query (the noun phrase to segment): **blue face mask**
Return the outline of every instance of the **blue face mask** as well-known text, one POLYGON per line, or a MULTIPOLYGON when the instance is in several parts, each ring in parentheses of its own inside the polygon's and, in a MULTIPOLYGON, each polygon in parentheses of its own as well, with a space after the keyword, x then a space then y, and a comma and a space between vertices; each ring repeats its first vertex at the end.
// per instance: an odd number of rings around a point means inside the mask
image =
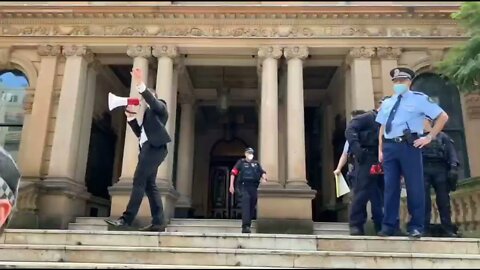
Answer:
POLYGON ((395 84, 393 87, 394 92, 399 95, 400 95, 406 92, 407 90, 408 92, 408 86, 405 84, 395 84))

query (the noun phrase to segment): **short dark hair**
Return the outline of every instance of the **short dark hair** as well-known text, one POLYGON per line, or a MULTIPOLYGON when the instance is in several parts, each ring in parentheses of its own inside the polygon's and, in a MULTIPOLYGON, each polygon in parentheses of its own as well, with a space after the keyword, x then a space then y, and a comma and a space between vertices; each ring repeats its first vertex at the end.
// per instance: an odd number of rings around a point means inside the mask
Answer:
POLYGON ((366 111, 364 110, 353 110, 352 112, 351 110, 351 115, 352 117, 360 115, 366 113, 366 111))

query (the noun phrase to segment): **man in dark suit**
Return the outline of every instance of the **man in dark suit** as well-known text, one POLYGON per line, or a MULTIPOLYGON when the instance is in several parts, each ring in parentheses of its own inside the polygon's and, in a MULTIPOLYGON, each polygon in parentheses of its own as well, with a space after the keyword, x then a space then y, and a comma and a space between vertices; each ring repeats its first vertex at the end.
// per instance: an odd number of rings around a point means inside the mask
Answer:
POLYGON ((142 80, 142 71, 139 69, 134 69, 131 74, 137 89, 147 104, 142 123, 138 123, 135 117, 135 114, 131 112, 131 108, 127 108, 126 112, 128 123, 135 134, 139 139, 139 144, 140 150, 138 163, 134 175, 132 192, 126 210, 120 218, 116 220, 104 220, 109 224, 116 227, 126 226, 130 226, 138 212, 140 206, 145 192, 149 201, 152 217, 152 224, 140 230, 147 231, 163 231, 165 228, 163 224, 163 207, 160 194, 155 182, 158 168, 165 158, 167 154, 167 145, 171 139, 165 127, 168 117, 167 105, 165 101, 157 98, 154 90, 146 88, 145 84, 142 80))

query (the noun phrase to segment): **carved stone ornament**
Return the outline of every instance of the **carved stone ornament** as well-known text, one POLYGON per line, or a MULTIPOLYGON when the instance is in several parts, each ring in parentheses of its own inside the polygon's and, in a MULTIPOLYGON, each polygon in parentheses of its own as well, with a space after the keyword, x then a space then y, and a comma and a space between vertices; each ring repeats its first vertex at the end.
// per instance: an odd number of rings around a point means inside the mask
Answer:
POLYGON ((279 59, 282 55, 283 54, 282 49, 280 46, 267 46, 259 48, 258 53, 259 58, 264 59, 268 58, 279 59))
POLYGON ((57 56, 61 54, 61 46, 57 45, 39 45, 37 49, 37 53, 41 56, 57 56))
POLYGON ((67 57, 72 56, 83 56, 87 55, 88 51, 89 51, 86 46, 80 45, 66 45, 68 46, 63 46, 63 55, 67 57))
POLYGON ((377 50, 377 56, 380 58, 385 59, 389 59, 396 60, 400 58, 402 52, 401 48, 383 47, 378 47, 377 50))
POLYGON ((465 104, 467 108, 467 114, 470 119, 480 119, 480 94, 469 94, 465 96, 465 104))
POLYGON ((158 58, 160 57, 164 57, 175 58, 177 55, 178 57, 178 50, 176 46, 172 45, 157 45, 159 46, 154 46, 152 52, 153 55, 158 58))
POLYGON ((349 55, 352 58, 370 58, 375 55, 375 48, 369 47, 360 47, 358 48, 354 48, 350 50, 349 55))
POLYGON ((152 54, 152 50, 151 46, 140 45, 137 45, 133 46, 128 46, 127 50, 127 54, 128 56, 133 58, 136 57, 142 57, 147 58, 151 56, 152 54))
POLYGON ((308 47, 304 46, 292 46, 284 48, 284 55, 287 60, 294 59, 292 58, 297 58, 301 60, 303 60, 307 58, 309 54, 308 47))

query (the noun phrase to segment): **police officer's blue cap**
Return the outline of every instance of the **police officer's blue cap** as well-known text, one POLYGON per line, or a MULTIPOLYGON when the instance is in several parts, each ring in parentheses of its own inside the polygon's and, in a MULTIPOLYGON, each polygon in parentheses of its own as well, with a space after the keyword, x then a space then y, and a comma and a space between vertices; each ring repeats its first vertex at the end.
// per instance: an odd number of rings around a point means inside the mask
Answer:
POLYGON ((398 67, 396 68, 395 68, 390 71, 390 75, 392 79, 392 80, 399 79, 404 79, 413 80, 413 79, 415 76, 415 72, 412 70, 408 68, 402 67, 398 67))
POLYGON ((253 148, 250 147, 245 149, 245 153, 252 153, 253 155, 254 151, 253 148))

